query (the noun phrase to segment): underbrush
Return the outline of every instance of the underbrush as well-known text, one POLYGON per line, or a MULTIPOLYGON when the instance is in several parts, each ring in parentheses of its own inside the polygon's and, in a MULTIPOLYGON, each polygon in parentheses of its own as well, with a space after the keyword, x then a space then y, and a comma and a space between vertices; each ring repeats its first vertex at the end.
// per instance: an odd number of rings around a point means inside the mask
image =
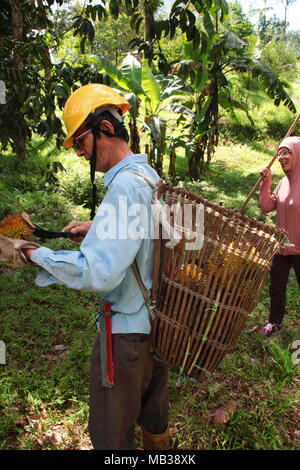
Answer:
MULTIPOLYGON (((296 116, 281 103, 278 107, 270 100, 262 89, 260 83, 247 75, 239 75, 232 72, 230 83, 232 98, 241 103, 246 107, 247 113, 237 108, 234 113, 229 114, 221 110, 220 114, 221 138, 230 139, 236 143, 241 143, 262 142, 268 139, 275 139, 278 145, 285 136, 296 116)), ((296 109, 299 102, 300 94, 299 83, 295 80, 291 83, 284 81, 286 91, 294 102, 296 109)))
MULTIPOLYGON (((21 162, 16 155, 7 153, 1 156, 0 163, 0 198, 1 202, 0 213, 0 219, 12 213, 27 212, 35 223, 51 230, 59 230, 75 217, 85 220, 89 218, 89 211, 92 205, 92 195, 90 178, 88 166, 83 164, 76 156, 64 153, 53 147, 53 142, 40 142, 37 138, 35 147, 29 152, 26 160, 21 162)), ((96 175, 95 182, 98 188, 98 203, 100 203, 106 193, 101 176, 96 175)))

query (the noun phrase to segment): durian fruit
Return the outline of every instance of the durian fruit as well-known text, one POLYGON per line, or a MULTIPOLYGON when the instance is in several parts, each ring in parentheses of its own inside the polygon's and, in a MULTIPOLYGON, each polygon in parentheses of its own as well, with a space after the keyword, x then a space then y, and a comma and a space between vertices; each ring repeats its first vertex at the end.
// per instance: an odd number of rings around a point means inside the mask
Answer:
POLYGON ((0 234, 7 237, 12 238, 27 240, 31 237, 35 229, 28 216, 25 212, 21 214, 13 214, 6 217, 0 222, 0 234))
POLYGON ((260 256, 253 246, 250 250, 240 245, 236 248, 234 242, 231 242, 228 248, 221 247, 217 256, 213 253, 209 256, 205 264, 205 268, 208 273, 211 272, 216 273, 222 271, 226 271, 226 275, 230 276, 244 272, 248 268, 250 263, 252 264, 256 264, 260 256))
MULTIPOLYGON (((260 257, 259 253, 253 246, 249 251, 249 247, 237 247, 232 257, 230 252, 227 252, 225 256, 223 266, 228 268, 228 272, 237 272, 237 273, 241 270, 247 269, 249 266, 249 264, 256 264, 260 257)), ((233 242, 229 245, 233 250, 233 242)))
POLYGON ((38 226, 31 221, 27 213, 23 212, 22 214, 16 214, 10 215, 4 218, 0 223, 0 234, 7 237, 28 240, 32 234, 43 239, 64 238, 69 238, 83 236, 84 238, 85 234, 80 233, 74 234, 69 231, 54 231, 46 230, 38 226))
MULTIPOLYGON (((234 242, 231 242, 229 245, 230 250, 227 250, 224 256, 222 264, 222 268, 227 270, 227 274, 232 274, 234 272, 238 273, 243 265, 244 264, 246 263, 246 259, 239 255, 243 254, 242 253, 242 250, 238 248, 234 248, 234 242), (232 254, 231 250, 234 250, 234 253, 232 254)), ((225 250, 223 248, 223 254, 225 250)))
POLYGON ((192 277, 192 281, 197 283, 198 282, 201 280, 202 275, 202 271, 201 269, 199 270, 197 265, 192 266, 191 264, 187 264, 187 265, 182 266, 180 276, 182 280, 186 280, 186 281, 192 277))

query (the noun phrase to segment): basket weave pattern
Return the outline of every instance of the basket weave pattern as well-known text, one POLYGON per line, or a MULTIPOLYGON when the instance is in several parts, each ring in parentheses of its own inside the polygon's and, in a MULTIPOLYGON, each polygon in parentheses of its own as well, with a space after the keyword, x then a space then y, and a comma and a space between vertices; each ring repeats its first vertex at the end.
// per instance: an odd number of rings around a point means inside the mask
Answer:
POLYGON ((273 258, 287 238, 285 232, 225 208, 209 202, 200 196, 181 188, 162 185, 157 196, 170 206, 177 204, 184 210, 184 204, 193 204, 192 229, 188 234, 185 228, 177 224, 175 216, 172 221, 172 225, 181 236, 179 243, 173 248, 168 248, 161 229, 160 238, 156 240, 152 297, 155 306, 154 310, 155 318, 152 330, 152 345, 154 354, 172 369, 201 381, 206 377, 207 372, 213 372, 227 352, 233 349, 249 315, 256 306, 273 258), (186 241, 190 242, 190 235, 200 230, 196 223, 195 211, 201 203, 204 207, 204 241, 201 249, 186 249, 186 241))

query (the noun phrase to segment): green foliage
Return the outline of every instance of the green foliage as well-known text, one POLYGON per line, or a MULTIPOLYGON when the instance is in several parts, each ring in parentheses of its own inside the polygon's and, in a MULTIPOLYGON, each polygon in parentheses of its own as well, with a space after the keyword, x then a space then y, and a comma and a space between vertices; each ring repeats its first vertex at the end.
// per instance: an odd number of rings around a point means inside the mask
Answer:
MULTIPOLYGON (((104 70, 119 87, 124 91, 132 92, 126 96, 131 105, 130 115, 132 120, 135 124, 134 128, 136 129, 136 123, 141 108, 143 112, 143 121, 142 125, 143 129, 150 137, 150 145, 149 152, 150 162, 161 175, 163 164, 163 154, 165 150, 167 125, 162 116, 163 109, 171 109, 166 104, 166 100, 170 97, 181 93, 185 86, 184 83, 173 76, 166 76, 154 75, 148 63, 145 59, 141 62, 134 57, 134 55, 128 54, 122 62, 120 68, 115 67, 111 62, 102 57, 89 56, 88 60, 94 63, 100 70, 104 70)), ((131 138, 131 147, 134 148, 135 142, 139 137, 136 132, 131 138)))
MULTIPOLYGON (((60 180, 59 194, 60 194, 67 200, 71 201, 73 204, 82 206, 91 210, 92 204, 91 183, 89 175, 77 174, 72 174, 66 177, 65 177, 60 180)), ((97 195, 98 205, 102 200, 106 193, 106 189, 103 183, 103 178, 96 174, 95 179, 95 183, 97 187, 97 195)))
POLYGON ((279 40, 283 38, 285 29, 284 21, 281 20, 274 15, 271 18, 267 19, 265 13, 261 13, 259 19, 258 30, 258 34, 261 44, 264 45, 273 40, 279 40))
MULTIPOLYGON (((37 150, 32 150, 26 161, 19 160, 16 155, 6 154, 1 156, 0 163, 0 196, 1 200, 0 219, 9 214, 25 211, 32 217, 35 223, 51 227, 51 219, 49 222, 49 212, 59 225, 59 229, 71 219, 71 204, 90 209, 92 205, 91 185, 89 173, 71 169, 64 166, 68 161, 60 159, 56 148, 49 150, 49 144, 42 143, 37 145, 37 150)), ((99 204, 107 192, 101 176, 96 175, 95 182, 98 189, 97 197, 99 204)), ((53 141, 49 143, 53 146, 53 141)))
MULTIPOLYGON (((0 105, 0 142, 4 151, 10 144, 21 159, 26 157, 28 143, 35 132, 46 139, 55 136, 58 148, 62 143, 64 136, 61 120, 56 116, 57 108, 62 108, 74 85, 105 81, 105 77, 95 73, 85 66, 72 66, 67 63, 54 63, 50 51, 58 48, 60 44, 60 39, 50 15, 49 6, 55 2, 50 0, 46 3, 40 2, 38 8, 33 8, 30 2, 23 0, 16 3, 19 7, 11 9, 10 2, 5 2, 1 10, 3 29, 3 35, 1 39, 0 60, 1 64, 0 73, 0 79, 5 82, 6 96, 5 103, 0 105)), ((79 27, 83 29, 91 40, 93 35, 90 27, 80 22, 79 27)), ((62 5, 64 1, 60 0, 56 2, 62 5)), ((75 33, 77 32, 75 20, 75 29, 75 33)))
MULTIPOLYGON (((105 15, 90 15, 91 8, 95 12, 96 7, 103 8, 101 5, 88 5, 86 11, 86 18, 80 17, 82 9, 75 5, 69 8, 76 19, 74 26, 77 25, 73 31, 71 25, 68 32, 64 36, 62 43, 56 53, 61 60, 73 64, 84 63, 84 54, 91 54, 100 55, 118 66, 123 57, 128 51, 128 43, 134 36, 130 26, 130 17, 123 13, 116 19, 111 16, 104 9, 105 15), (85 25, 90 33, 85 35, 85 25)), ((61 17, 59 24, 64 20, 61 17)), ((60 27, 57 24, 56 28, 60 27)))
POLYGON ((292 358, 291 350, 288 350, 276 343, 272 343, 268 346, 271 354, 270 363, 271 372, 270 373, 278 385, 279 388, 283 388, 287 385, 292 385, 297 382, 297 375, 300 374, 300 367, 298 364, 294 364, 292 358))
MULTIPOLYGON (((295 105, 285 90, 284 85, 267 65, 255 59, 250 57, 253 47, 253 31, 238 5, 233 5, 231 14, 234 21, 227 20, 228 14, 227 2, 189 2, 187 6, 185 2, 178 1, 173 4, 168 22, 155 22, 152 33, 151 49, 140 37, 131 43, 151 61, 154 55, 152 50, 156 40, 158 43, 163 32, 173 38, 178 27, 185 34, 187 40, 185 44, 183 57, 173 70, 183 80, 187 80, 190 96, 190 105, 186 102, 169 106, 172 111, 183 110, 183 105, 194 113, 193 124, 190 129, 191 141, 186 146, 190 174, 191 178, 197 178, 206 171, 218 141, 218 122, 220 105, 236 119, 235 110, 240 109, 244 111, 253 127, 254 122, 248 111, 247 103, 242 100, 235 100, 231 95, 227 71, 235 70, 239 72, 249 73, 260 82, 266 92, 274 101, 275 105, 282 103, 295 113, 295 105), (193 4, 200 18, 200 23, 197 27, 194 11, 189 10, 189 4, 193 4), (235 34, 239 30, 242 34, 244 39, 249 39, 249 45, 235 34)), ((158 52, 159 61, 165 60, 160 48, 158 52)), ((158 63, 164 74, 169 70, 167 66, 161 67, 158 63)))
POLYGON ((283 78, 290 79, 294 78, 295 70, 295 65, 297 61, 297 54, 296 50, 287 45, 286 41, 278 41, 272 40, 262 48, 260 57, 261 61, 265 63, 279 76, 283 78))
MULTIPOLYGON (((55 135, 58 147, 63 142, 63 131, 60 119, 56 116, 57 108, 62 108, 68 95, 77 86, 92 82, 110 83, 108 77, 86 62, 83 55, 91 51, 95 57, 101 55, 101 59, 115 85, 135 93, 135 99, 148 91, 147 106, 152 117, 157 115, 160 102, 159 88, 153 76, 157 73, 152 64, 166 77, 174 67, 174 60, 184 52, 177 69, 180 78, 190 82, 193 88, 195 107, 192 112, 201 116, 192 132, 192 140, 187 147, 192 158, 190 168, 191 176, 196 177, 207 168, 218 140, 218 122, 220 106, 236 120, 235 109, 242 109, 252 119, 244 100, 235 100, 230 91, 228 71, 234 69, 240 72, 248 73, 260 80, 269 96, 273 99, 276 105, 282 102, 293 111, 294 106, 284 87, 270 68, 262 63, 251 58, 255 42, 252 25, 237 2, 227 5, 226 0, 184 1, 177 0, 173 3, 169 17, 154 14, 159 2, 146 3, 128 0, 124 4, 119 0, 96 4, 70 5, 64 0, 58 2, 61 8, 49 9, 56 1, 49 0, 38 7, 34 22, 32 17, 36 12, 24 1, 19 2, 21 26, 19 33, 20 44, 10 40, 13 35, 9 4, 5 1, 3 12, 8 21, 3 23, 7 37, 2 51, 4 67, 0 75, 6 82, 7 92, 7 105, 0 108, 0 139, 4 148, 11 143, 19 156, 25 156, 26 144, 35 132, 47 138, 55 135), (126 71, 123 60, 120 75, 119 64, 130 47, 137 49, 137 54, 148 60, 151 74, 146 69, 146 60, 140 70, 143 79, 135 79, 140 86, 133 86, 132 70, 129 63, 126 71), (178 52, 171 46, 177 40, 178 52), (13 109, 21 110, 15 119, 13 109)), ((132 111, 131 131, 138 141, 137 124, 138 112, 132 111)), ((154 130, 159 128, 150 117, 146 126, 156 147, 154 130)), ((165 133, 162 120, 160 135, 165 133)), ((139 141, 134 149, 139 152, 139 141)), ((177 101, 176 105, 188 105, 177 101)))
MULTIPOLYGON (((103 57, 96 57, 91 55, 87 57, 89 61, 96 65, 98 68, 98 70, 105 70, 118 87, 124 90, 132 92, 138 96, 145 95, 145 91, 143 89, 141 85, 131 73, 131 77, 128 77, 128 68, 127 66, 128 62, 125 63, 126 70, 123 74, 122 69, 120 70, 112 63, 103 57)), ((138 62, 138 67, 136 64, 133 69, 140 69, 140 65, 138 62)))
POLYGON ((39 141, 35 140, 36 147, 30 146, 30 153, 26 161, 20 161, 15 154, 8 153, 2 154, 0 160, 0 180, 11 189, 18 189, 26 191, 41 189, 49 186, 49 190, 58 185, 57 173, 65 170, 62 164, 55 159, 58 155, 57 149, 52 149, 53 141, 39 141))
MULTIPOLYGON (((243 110, 236 109, 234 114, 224 116, 220 121, 220 135, 233 140, 236 142, 248 144, 253 141, 262 141, 265 139, 276 139, 277 145, 280 143, 293 122, 294 118, 290 111, 282 105, 275 107, 265 94, 259 82, 254 80, 246 74, 243 76, 237 75, 231 77, 231 95, 237 101, 243 103, 247 106, 248 110, 247 115, 243 110), (254 124, 249 120, 249 116, 253 120, 254 124)), ((296 99, 295 89, 291 87, 291 93, 296 99)))
POLYGON ((249 42, 255 33, 254 26, 251 22, 247 16, 243 11, 242 7, 238 0, 233 2, 229 2, 228 6, 229 8, 228 15, 223 24, 222 27, 226 31, 230 30, 238 36, 242 41, 249 42))
MULTIPOLYGON (((56 160, 57 156, 57 149, 48 148, 50 146, 43 143, 38 145, 38 150, 32 150, 26 161, 21 160, 15 155, 7 153, 1 156, 0 163, 0 196, 1 202, 0 215, 0 219, 7 215, 12 213, 27 212, 37 224, 49 226, 51 229, 51 218, 49 221, 49 214, 63 225, 71 217, 70 210, 70 206, 67 201, 63 201, 56 193, 59 183, 59 174, 66 172, 60 161, 56 160)), ((53 146, 53 141, 49 144, 53 146)))

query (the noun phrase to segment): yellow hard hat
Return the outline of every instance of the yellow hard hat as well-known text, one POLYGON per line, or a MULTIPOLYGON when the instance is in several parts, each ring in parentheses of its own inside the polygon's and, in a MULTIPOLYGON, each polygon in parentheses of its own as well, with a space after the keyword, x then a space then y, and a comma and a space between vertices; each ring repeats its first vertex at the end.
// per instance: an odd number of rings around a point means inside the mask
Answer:
POLYGON ((98 108, 108 105, 113 105, 118 107, 122 113, 122 116, 129 108, 129 104, 125 98, 123 97, 116 91, 110 87, 102 84, 94 83, 96 84, 90 84, 83 86, 70 95, 64 106, 64 121, 67 131, 67 136, 63 144, 66 149, 72 148, 73 142, 73 135, 84 122, 90 113, 94 112, 98 108))

